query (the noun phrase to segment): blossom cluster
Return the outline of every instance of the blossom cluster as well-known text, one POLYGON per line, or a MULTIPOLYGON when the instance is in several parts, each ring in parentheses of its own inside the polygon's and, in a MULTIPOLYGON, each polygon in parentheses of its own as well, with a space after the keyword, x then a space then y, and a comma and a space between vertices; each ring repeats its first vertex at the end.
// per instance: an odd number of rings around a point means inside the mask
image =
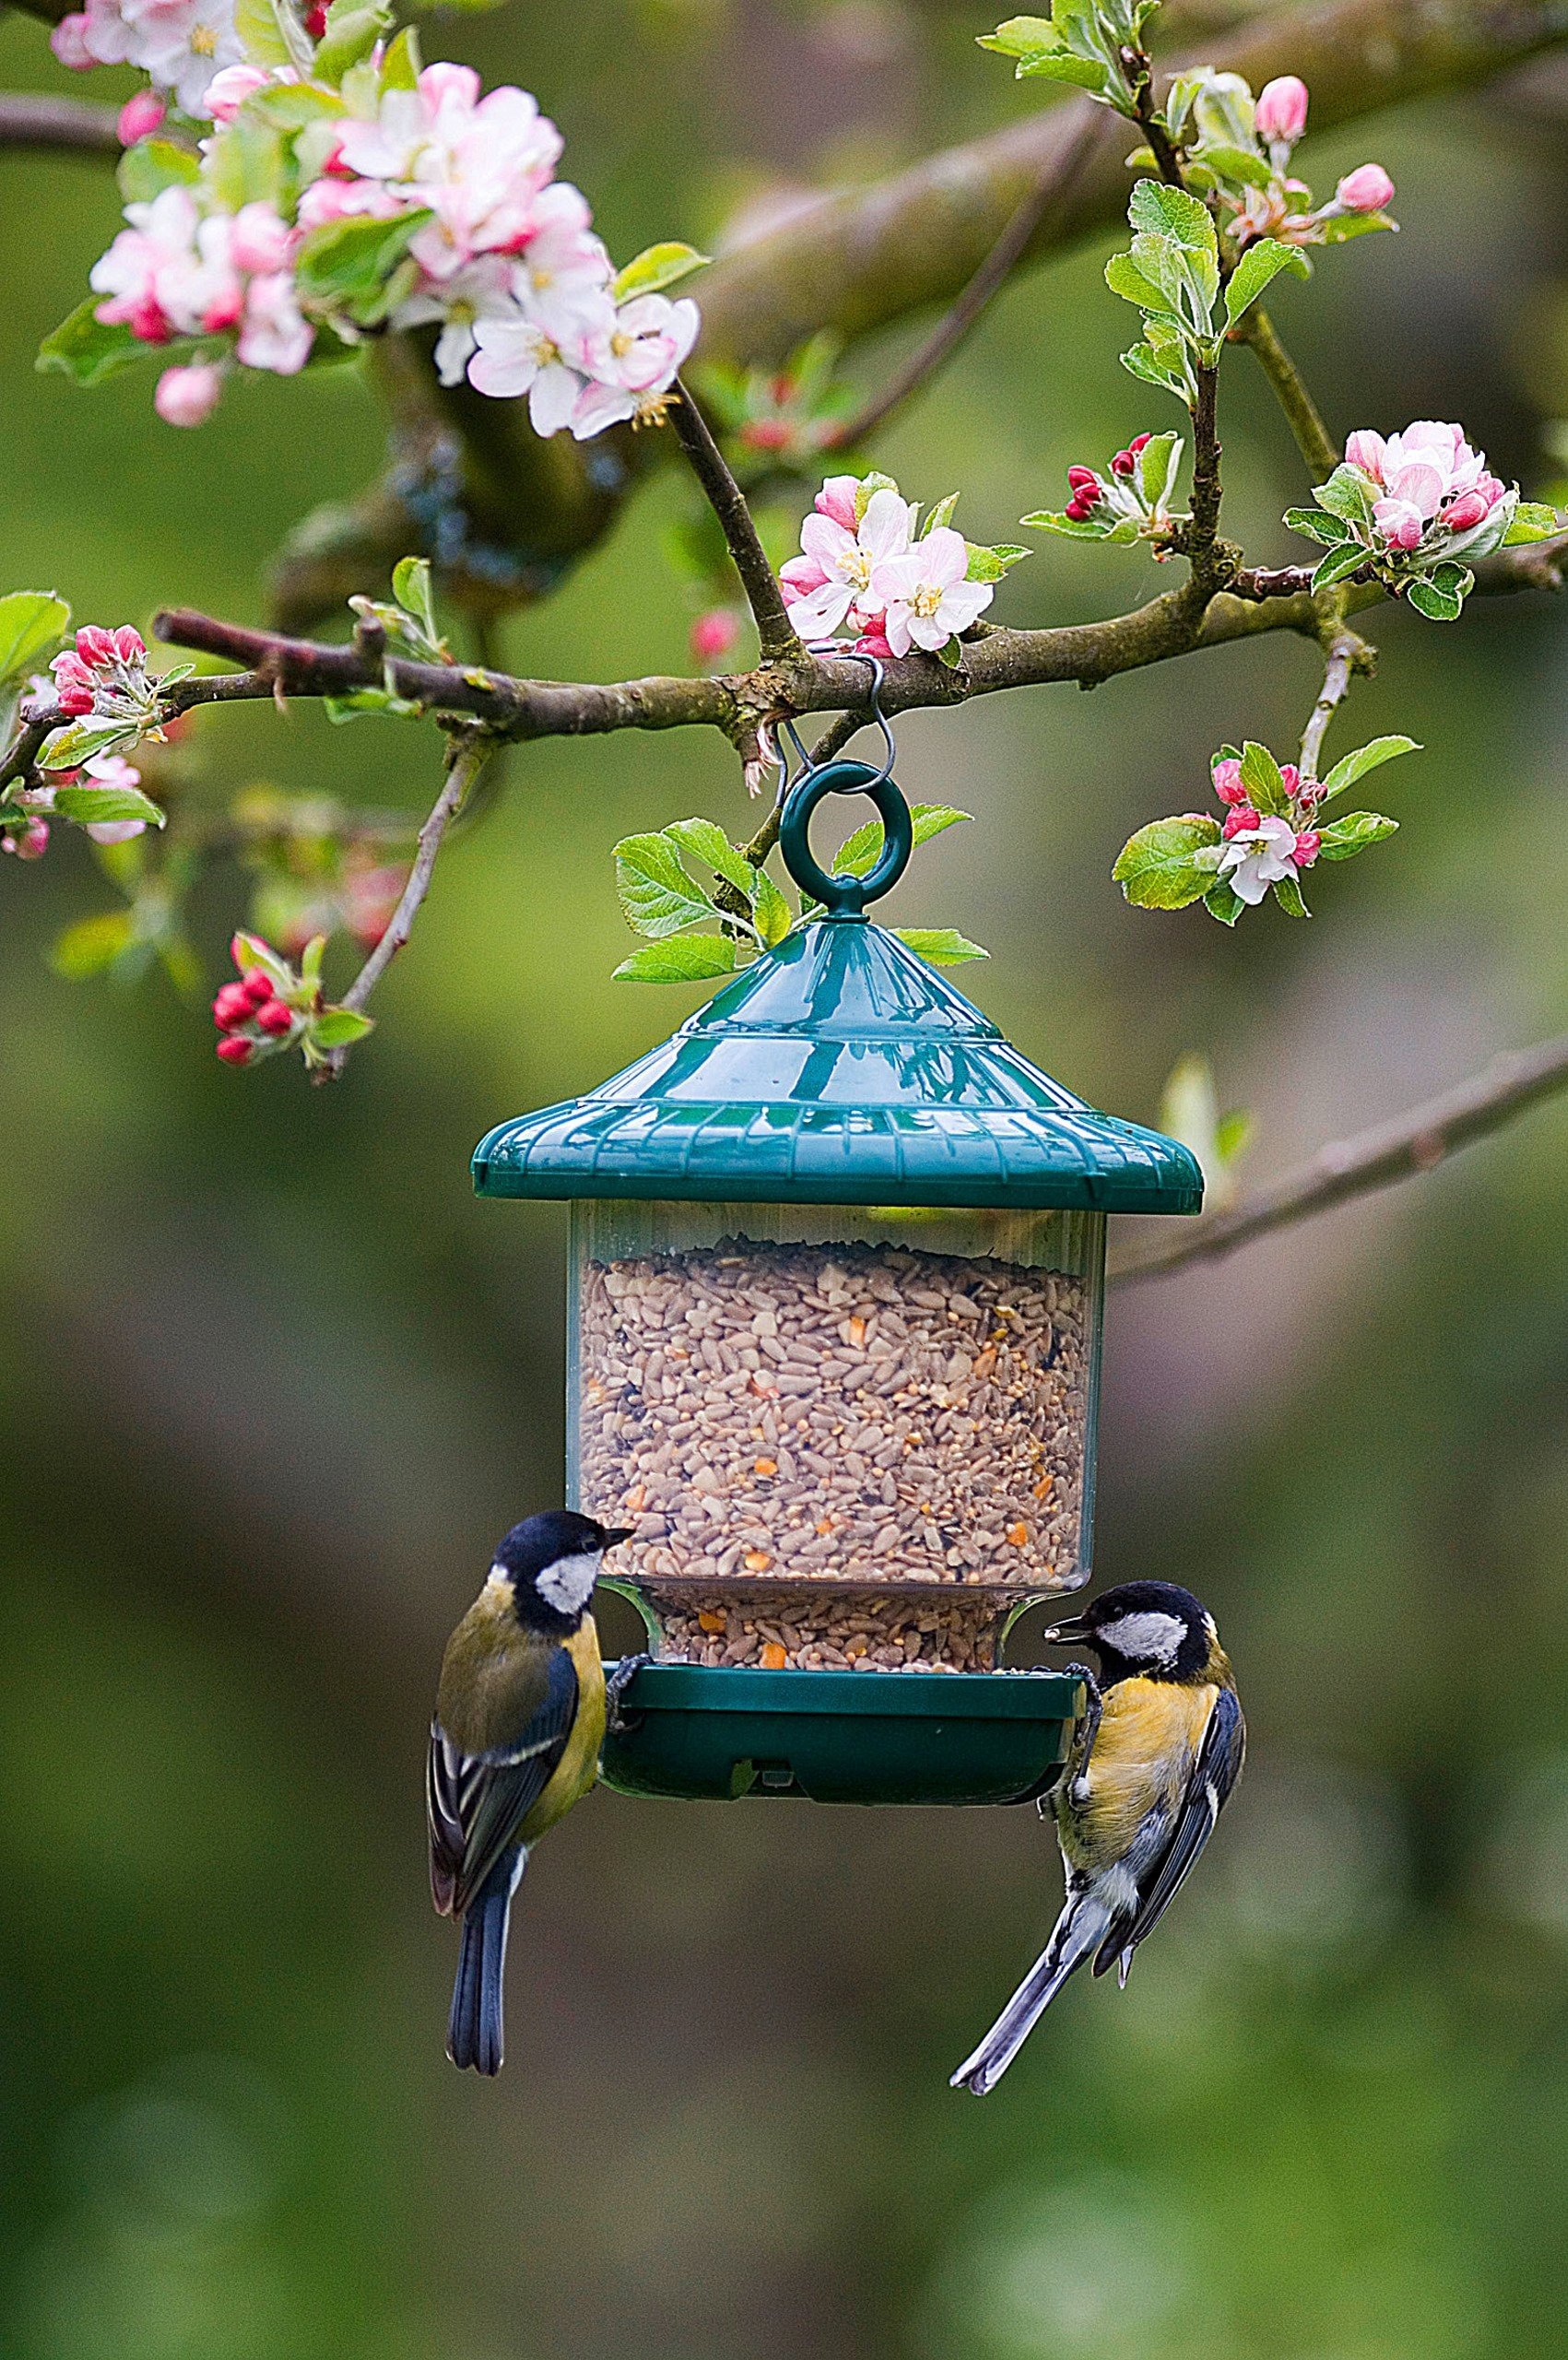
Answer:
POLYGON ((1026 525, 1077 537, 1102 539, 1124 544, 1139 539, 1154 541, 1157 559, 1170 554, 1166 543, 1175 523, 1170 504, 1185 446, 1180 436, 1142 432, 1115 453, 1103 472, 1078 463, 1067 469, 1069 500, 1064 512, 1033 512, 1020 520, 1026 525))
MULTIPOLYGON (((219 71, 175 84, 186 112, 199 109, 214 124, 193 155, 164 138, 147 150, 123 230, 91 272, 98 322, 154 348, 180 341, 191 348, 162 379, 155 406, 170 424, 195 425, 212 411, 230 363, 286 375, 383 328, 437 327, 436 365, 444 384, 467 381, 490 396, 525 399, 535 431, 588 438, 617 423, 657 419, 699 330, 697 305, 661 290, 701 259, 682 246, 661 247, 618 275, 579 189, 556 177, 563 138, 529 93, 509 86, 484 94, 477 74, 456 64, 419 65, 409 37, 374 45, 336 81, 308 65, 259 64, 203 19, 198 30, 219 71), (254 186, 255 132, 265 129, 271 150, 289 143, 269 191, 254 186)), ((90 38, 74 29, 65 42, 74 61, 113 52, 141 63, 145 19, 193 16, 193 0, 93 0, 90 38)), ((314 57, 302 27, 294 26, 307 60, 314 57)))
POLYGON ((801 527, 801 554, 782 568, 779 579, 792 623, 808 643, 851 632, 856 653, 903 657, 914 649, 937 654, 973 627, 992 599, 996 582, 1019 551, 976 549, 946 521, 952 502, 944 502, 918 533, 918 504, 905 500, 890 478, 842 476, 826 479, 801 527))
POLYGON ((1338 179, 1333 197, 1316 206, 1310 186, 1291 173, 1291 154, 1306 129, 1310 92, 1300 76, 1285 75, 1271 79, 1256 97, 1241 76, 1201 69, 1178 78, 1171 97, 1172 131, 1185 136, 1188 179, 1195 185, 1212 187, 1224 210, 1223 230, 1234 253, 1265 237, 1296 248, 1335 242, 1370 229, 1395 228, 1385 211, 1395 195, 1393 180, 1379 163, 1364 163, 1338 179))
MULTIPOLYGON (((241 63, 245 53, 236 26, 234 0, 88 0, 85 9, 64 17, 50 36, 55 54, 65 65, 80 70, 100 64, 128 64, 146 72, 157 88, 168 94, 182 112, 197 118, 209 115, 208 90, 217 73, 241 63)), ((324 25, 324 6, 317 12, 324 25)))
POLYGON ((1322 844, 1322 833, 1310 824, 1324 793, 1316 780, 1303 779, 1296 763, 1279 764, 1279 776, 1288 803, 1284 812, 1261 813, 1252 806, 1250 786, 1243 778, 1241 757, 1224 753, 1215 756, 1211 774, 1215 793, 1227 811, 1220 833, 1224 846, 1216 872, 1245 905, 1257 906, 1272 885, 1299 882, 1300 875, 1317 859, 1322 844))
POLYGON ((1422 420, 1386 439, 1369 429, 1356 431, 1347 439, 1346 459, 1372 487, 1370 540, 1386 549, 1434 559, 1479 551, 1483 541, 1489 549, 1502 534, 1491 522, 1504 506, 1512 509, 1508 487, 1488 470, 1484 454, 1470 447, 1459 424, 1422 420))

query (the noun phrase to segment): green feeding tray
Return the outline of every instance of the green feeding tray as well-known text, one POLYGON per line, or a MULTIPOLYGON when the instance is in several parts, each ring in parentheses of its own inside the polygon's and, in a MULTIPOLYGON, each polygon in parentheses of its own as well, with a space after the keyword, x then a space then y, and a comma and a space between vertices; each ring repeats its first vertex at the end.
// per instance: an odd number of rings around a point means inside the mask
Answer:
POLYGON ((620 1700, 629 1725, 604 1743, 603 1776, 621 1793, 689 1800, 794 1796, 822 1803, 996 1804, 1029 1801, 1049 1791, 1060 1775, 1073 1722, 1084 1706, 1082 1685, 1073 1675, 1050 1671, 965 1673, 878 1670, 766 1670, 654 1663, 639 1668, 620 1700))

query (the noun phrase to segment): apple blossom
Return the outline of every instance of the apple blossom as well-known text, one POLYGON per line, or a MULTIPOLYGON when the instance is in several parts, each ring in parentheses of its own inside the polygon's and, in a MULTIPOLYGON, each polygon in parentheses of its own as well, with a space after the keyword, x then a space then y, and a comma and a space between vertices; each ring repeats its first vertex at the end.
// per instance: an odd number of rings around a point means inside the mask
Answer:
POLYGON ((720 666, 738 644, 742 632, 741 618, 733 608, 713 608, 695 618, 690 629, 690 643, 692 659, 705 668, 720 666))
POLYGON ((85 9, 62 19, 50 37, 55 55, 65 65, 78 70, 97 64, 129 64, 144 70, 159 89, 169 93, 183 112, 199 117, 209 113, 206 96, 218 71, 241 64, 244 53, 235 24, 234 0, 88 0, 85 9))
POLYGON ((285 270, 252 279, 246 295, 242 324, 236 349, 242 364, 290 376, 303 368, 310 356, 314 332, 299 309, 291 276, 285 270))
POLYGON ((536 203, 549 183, 563 146, 560 133, 526 91, 506 85, 482 97, 479 75, 466 66, 441 63, 423 69, 415 88, 384 91, 374 123, 349 123, 337 148, 340 166, 354 173, 393 183, 410 204, 430 208, 436 218, 417 235, 411 251, 432 277, 448 277, 477 253, 521 249, 536 227, 536 203))
MULTIPOLYGON (((121 755, 110 754, 91 758, 75 776, 80 784, 106 788, 136 788, 141 785, 141 773, 121 755)), ((134 839, 145 832, 147 822, 139 819, 80 822, 90 839, 100 845, 110 845, 134 839)))
POLYGON ((290 68, 281 67, 269 72, 248 62, 225 67, 214 77, 206 93, 207 112, 219 124, 227 124, 234 119, 246 100, 273 82, 291 82, 297 78, 290 68))
POLYGON ((572 419, 572 433, 580 441, 626 419, 640 423, 657 419, 678 370, 695 342, 701 321, 696 304, 686 298, 674 301, 655 293, 633 298, 617 309, 610 324, 586 334, 581 350, 590 379, 579 397, 572 419))
POLYGON ((1297 832, 1290 820, 1273 814, 1257 818, 1256 826, 1237 832, 1227 844, 1220 861, 1218 875, 1228 882, 1240 900, 1251 907, 1262 903, 1271 884, 1293 881, 1297 876, 1296 853, 1297 832))
POLYGON ((154 395, 154 409, 163 421, 177 428, 193 428, 203 423, 216 407, 222 392, 223 372, 216 364, 205 362, 169 368, 160 377, 154 395))
POLYGON ((1272 78, 1258 94, 1255 113, 1255 126, 1259 137, 1271 146, 1278 144, 1287 148, 1302 138, 1307 119, 1309 95, 1306 84, 1296 75, 1287 75, 1272 78))
POLYGON ((1370 430, 1357 430, 1346 441, 1346 465, 1362 479, 1371 506, 1371 526, 1355 524, 1355 537, 1376 553, 1416 555, 1429 564, 1443 559, 1485 554, 1501 543, 1516 507, 1516 493, 1488 470, 1484 454, 1472 449, 1457 423, 1421 419, 1387 439, 1370 430))
POLYGON ((587 375, 581 363, 584 337, 614 316, 608 294, 538 296, 531 292, 527 306, 516 300, 503 314, 478 317, 473 324, 477 349, 468 365, 469 382, 482 393, 500 397, 527 396, 530 421, 536 433, 547 437, 568 426, 587 375))
MULTIPOLYGON (((514 316, 515 266, 508 255, 481 255, 441 283, 426 282, 403 301, 393 315, 392 324, 399 330, 441 322, 441 332, 433 350, 439 380, 445 387, 460 384, 477 348, 476 328, 480 318, 514 316)), ((322 182, 319 189, 337 185, 322 182)))
POLYGON ((970 553, 962 536, 949 526, 937 526, 905 554, 881 559, 874 567, 871 584, 873 601, 884 608, 883 632, 894 655, 905 655, 913 645, 933 653, 944 647, 949 639, 968 630, 993 598, 994 584, 966 580, 970 553))
POLYGON ((137 93, 125 102, 117 118, 116 134, 123 146, 130 147, 151 136, 163 122, 167 111, 163 100, 152 91, 145 90, 137 93))
POLYGON ((914 510, 893 487, 885 485, 872 492, 857 523, 852 528, 818 506, 805 518, 801 531, 802 556, 788 562, 780 572, 781 584, 795 629, 806 641, 832 635, 853 618, 858 622, 881 617, 883 602, 872 588, 874 569, 909 549, 914 510))
POLYGON ((0 836, 0 850, 27 862, 41 858, 48 848, 50 831, 46 820, 35 818, 29 820, 26 825, 16 829, 7 828, 0 836))
POLYGON ((1385 210, 1396 193, 1391 178, 1380 165, 1370 163, 1358 168, 1338 182, 1336 193, 1338 204, 1346 210, 1357 213, 1372 213, 1385 210))

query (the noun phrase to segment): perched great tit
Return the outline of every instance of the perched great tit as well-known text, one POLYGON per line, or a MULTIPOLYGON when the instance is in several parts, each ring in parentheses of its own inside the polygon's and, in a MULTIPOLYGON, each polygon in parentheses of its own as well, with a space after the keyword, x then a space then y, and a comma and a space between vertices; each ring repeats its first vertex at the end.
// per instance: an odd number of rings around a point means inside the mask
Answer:
POLYGON ((1067 1900, 1047 1946, 980 2045, 950 2080, 983 2095, 1001 2078, 1042 2013, 1071 1974, 1093 1951, 1096 1976, 1115 1965, 1124 1987, 1136 1950, 1155 1926, 1207 1843, 1242 1767, 1246 1732, 1232 1675, 1212 1619, 1194 1595, 1176 1585, 1141 1580, 1111 1588, 1077 1618, 1044 1632, 1047 1644, 1085 1644, 1096 1654, 1101 1668, 1053 1805, 1067 1876, 1067 1900))
POLYGON ((510 1906, 531 1847, 594 1783, 606 1728, 606 1684, 595 1622, 587 1609, 604 1552, 631 1536, 567 1510, 533 1515, 505 1534, 478 1598, 454 1631, 444 1653, 428 1756, 427 1785, 431 1890, 437 1912, 462 1918, 462 1939, 446 2049, 454 2065, 494 2076, 503 2061, 502 1985, 510 1906))

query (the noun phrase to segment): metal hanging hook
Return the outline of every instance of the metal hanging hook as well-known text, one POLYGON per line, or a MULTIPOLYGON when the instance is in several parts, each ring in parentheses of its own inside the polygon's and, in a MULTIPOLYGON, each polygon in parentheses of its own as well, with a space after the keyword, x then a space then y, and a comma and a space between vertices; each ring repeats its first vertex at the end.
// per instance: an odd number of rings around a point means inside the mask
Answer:
MULTIPOLYGON (((898 751, 892 730, 880 701, 886 670, 881 659, 866 652, 845 649, 837 642, 807 643, 808 652, 819 656, 829 655, 867 665, 871 674, 869 702, 870 717, 881 735, 885 758, 878 772, 866 765, 867 775, 862 786, 839 790, 871 793, 873 786, 890 778, 898 751)), ((811 750, 804 744, 796 721, 787 718, 778 725, 775 739, 779 774, 777 798, 801 785, 819 767, 811 750), (796 756, 799 767, 791 780, 785 741, 796 756)))

